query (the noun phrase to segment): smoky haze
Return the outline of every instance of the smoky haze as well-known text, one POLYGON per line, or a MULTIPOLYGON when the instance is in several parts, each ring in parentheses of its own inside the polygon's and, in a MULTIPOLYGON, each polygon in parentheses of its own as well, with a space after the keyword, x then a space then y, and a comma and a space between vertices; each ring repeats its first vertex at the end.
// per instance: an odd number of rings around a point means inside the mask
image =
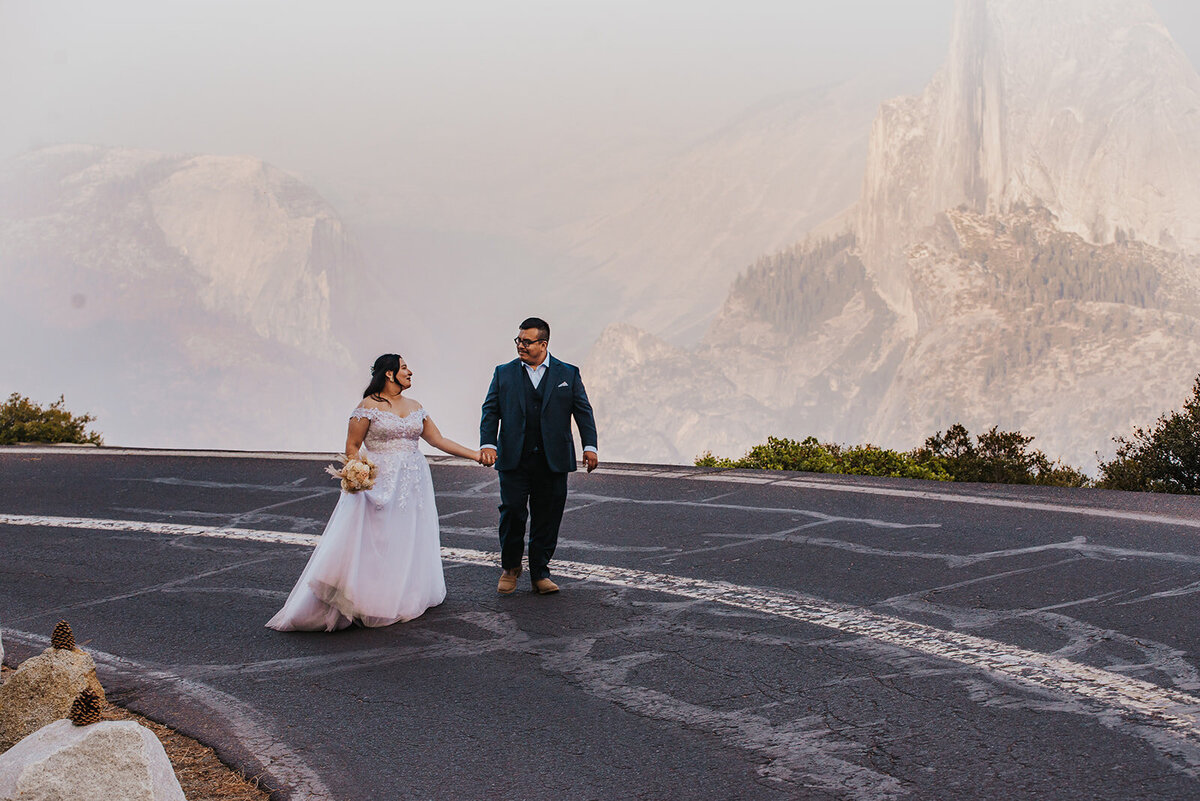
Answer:
POLYGON ((557 167, 599 149, 628 144, 669 149, 699 137, 758 100, 874 70, 904 71, 916 82, 926 79, 941 58, 951 5, 944 1, 906 4, 847 3, 835 11, 800 4, 592 3, 358 3, 339 8, 320 3, 5 3, 2 7, 5 126, 0 146, 6 155, 48 143, 77 141, 175 151, 252 154, 337 187, 364 184, 388 199, 421 186, 447 196, 557 167))
MULTIPOLYGON (((260 159, 314 187, 337 214, 362 264, 362 336, 343 335, 346 407, 353 406, 365 368, 378 352, 400 349, 418 374, 414 393, 433 411, 447 434, 470 445, 491 366, 510 357, 514 324, 531 313, 545 316, 554 327, 553 353, 579 364, 602 328, 621 319, 620 277, 589 285, 586 276, 622 247, 617 230, 597 245, 594 225, 634 209, 664 181, 664 169, 725 135, 739 153, 761 140, 737 128, 765 109, 825 87, 852 83, 859 107, 869 109, 892 94, 918 91, 944 60, 952 11, 951 0, 903 3, 487 2, 330 4, 314 2, 0 2, 0 159, 14 159, 33 149, 69 143, 260 159)), ((288 439, 249 430, 220 430, 221 442, 173 438, 168 427, 130 419, 119 401, 125 377, 116 369, 95 374, 103 394, 51 376, 39 366, 69 361, 69 336, 54 346, 29 344, 7 355, 0 388, 50 399, 66 392, 69 407, 96 412, 111 444, 337 448, 340 434, 320 422, 288 439)), ((1188 2, 1162 2, 1154 6, 1194 64, 1200 62, 1200 13, 1188 2)), ((760 253, 804 232, 781 224, 728 254, 711 281, 718 287, 760 253)), ((708 305, 680 312, 677 337, 698 337, 708 305)), ((856 188, 863 174, 851 160, 837 185, 856 188)), ((846 130, 859 130, 861 115, 846 114, 846 130)), ((665 260, 641 269, 675 269, 665 260)), ((681 264, 693 257, 679 245, 681 264)))

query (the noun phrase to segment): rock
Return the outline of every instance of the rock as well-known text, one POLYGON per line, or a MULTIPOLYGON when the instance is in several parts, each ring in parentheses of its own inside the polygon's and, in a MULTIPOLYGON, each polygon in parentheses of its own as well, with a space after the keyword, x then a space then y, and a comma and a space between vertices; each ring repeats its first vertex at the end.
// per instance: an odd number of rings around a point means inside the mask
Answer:
POLYGON ((29 735, 0 756, 0 801, 115 801, 187 801, 162 745, 150 730, 132 721, 106 722, 80 727, 66 720, 58 720, 29 735))
POLYGON ((54 721, 66 717, 75 698, 83 689, 89 688, 104 701, 104 692, 97 678, 93 659, 80 649, 68 650, 50 648, 39 655, 26 660, 0 688, 0 753, 4 752, 24 737, 54 721))

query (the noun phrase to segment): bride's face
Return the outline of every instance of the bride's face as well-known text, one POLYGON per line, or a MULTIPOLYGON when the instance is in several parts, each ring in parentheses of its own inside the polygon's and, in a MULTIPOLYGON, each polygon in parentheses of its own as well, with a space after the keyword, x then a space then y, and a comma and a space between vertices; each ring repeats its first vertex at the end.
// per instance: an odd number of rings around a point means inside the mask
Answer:
POLYGON ((407 389, 411 387, 413 374, 405 362, 401 359, 398 371, 394 375, 393 380, 403 389, 407 389))

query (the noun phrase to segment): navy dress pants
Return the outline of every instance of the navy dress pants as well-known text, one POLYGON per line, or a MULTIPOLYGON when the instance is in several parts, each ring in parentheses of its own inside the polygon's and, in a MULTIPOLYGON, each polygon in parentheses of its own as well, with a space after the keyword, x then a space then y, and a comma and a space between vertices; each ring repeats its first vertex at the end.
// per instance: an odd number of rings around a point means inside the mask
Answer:
POLYGON ((499 471, 501 497, 499 531, 502 567, 507 570, 520 568, 524 549, 526 522, 529 521, 528 558, 531 580, 547 578, 551 575, 548 566, 556 547, 559 529, 566 501, 568 473, 551 472, 542 453, 524 454, 517 469, 499 471))

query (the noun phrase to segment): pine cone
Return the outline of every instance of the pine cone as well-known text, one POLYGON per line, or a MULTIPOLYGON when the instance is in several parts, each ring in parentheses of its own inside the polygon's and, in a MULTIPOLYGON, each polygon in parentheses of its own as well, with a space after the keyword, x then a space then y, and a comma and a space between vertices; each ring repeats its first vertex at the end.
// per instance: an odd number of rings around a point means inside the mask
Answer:
POLYGON ((99 722, 101 718, 102 701, 91 689, 84 689, 73 701, 68 717, 75 726, 83 726, 99 722))
POLYGON ((60 620, 54 628, 51 640, 52 647, 56 649, 70 650, 74 650, 76 646, 76 642, 70 626, 66 620, 60 620))

